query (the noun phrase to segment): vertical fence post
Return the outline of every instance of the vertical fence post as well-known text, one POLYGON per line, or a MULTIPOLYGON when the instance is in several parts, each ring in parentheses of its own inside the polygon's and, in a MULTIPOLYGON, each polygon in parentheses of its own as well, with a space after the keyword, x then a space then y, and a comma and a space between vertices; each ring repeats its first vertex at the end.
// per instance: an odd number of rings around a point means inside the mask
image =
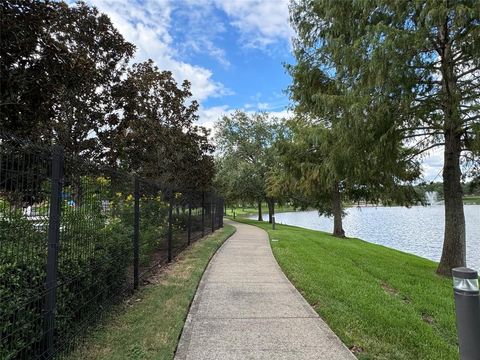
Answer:
MULTIPOLYGON (((219 215, 219 225, 222 229, 224 225, 223 222, 223 216, 226 215, 226 211, 225 209, 225 213, 222 214, 221 212, 219 215)), ((220 205, 223 211, 224 207, 226 209, 224 200, 222 197, 220 201, 220 205)))
POLYGON ((54 335, 55 323, 56 301, 57 280, 58 258, 58 252, 60 233, 61 194, 62 190, 63 164, 63 148, 59 146, 55 146, 52 150, 52 164, 51 185, 50 204, 48 234, 47 267, 46 282, 45 305, 45 317, 46 353, 48 359, 54 355, 54 335))
POLYGON ((217 200, 217 228, 221 228, 221 219, 223 216, 223 204, 220 197, 218 197, 217 200))
POLYGON ((211 232, 213 233, 215 230, 215 196, 213 192, 211 194, 210 208, 211 224, 211 232))
POLYGON ((191 242, 191 219, 192 209, 191 204, 192 198, 192 194, 190 191, 189 195, 188 204, 188 217, 187 240, 189 246, 191 242))
POLYGON ((223 207, 221 203, 221 198, 219 197, 217 197, 216 202, 216 216, 217 228, 218 230, 221 226, 221 222, 220 220, 223 215, 223 207))
POLYGON ((139 236, 140 214, 140 185, 138 177, 135 177, 134 182, 134 221, 133 244, 133 257, 134 275, 133 273, 134 279, 134 283, 133 285, 134 289, 138 289, 139 279, 139 236))
POLYGON ((202 237, 204 237, 205 233, 205 193, 206 192, 202 191, 202 237))
POLYGON ((168 195, 169 193, 169 202, 168 223, 168 234, 167 253, 167 261, 170 262, 172 261, 172 238, 173 208, 173 191, 169 189, 168 195))

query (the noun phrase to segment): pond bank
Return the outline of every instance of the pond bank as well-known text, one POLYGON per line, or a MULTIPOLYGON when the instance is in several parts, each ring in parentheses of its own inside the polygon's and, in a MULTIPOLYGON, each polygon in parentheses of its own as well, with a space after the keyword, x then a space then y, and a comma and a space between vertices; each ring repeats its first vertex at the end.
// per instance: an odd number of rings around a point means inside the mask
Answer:
MULTIPOLYGON (((444 233, 444 205, 434 205, 433 206, 391 207, 351 207, 345 209, 346 213, 343 224, 347 237, 357 237, 369 242, 385 246, 416 255, 438 262, 442 252, 444 233)), ((480 270, 480 205, 464 205, 466 226, 467 262, 469 267, 480 270)), ((321 216, 315 211, 305 211, 303 212, 290 212, 276 214, 276 222, 321 231, 331 232, 333 228, 333 219, 321 216)), ((252 215, 251 219, 256 219, 252 215)))

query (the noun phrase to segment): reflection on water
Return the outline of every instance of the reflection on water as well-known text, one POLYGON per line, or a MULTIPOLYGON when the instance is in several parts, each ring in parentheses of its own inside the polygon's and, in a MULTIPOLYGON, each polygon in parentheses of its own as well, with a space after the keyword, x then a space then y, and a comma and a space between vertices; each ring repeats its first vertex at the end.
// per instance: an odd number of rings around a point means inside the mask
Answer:
MULTIPOLYGON (((379 244, 424 257, 438 262, 441 256, 443 242, 444 222, 444 205, 435 205, 433 206, 415 206, 411 208, 399 207, 353 207, 346 210, 347 214, 344 220, 344 228, 347 236, 359 238, 374 243, 379 244)), ((465 205, 467 252, 467 265, 480 271, 480 205, 465 205)), ((316 230, 331 232, 333 228, 333 220, 319 215, 316 211, 280 213, 275 215, 277 223, 293 225, 316 230)))

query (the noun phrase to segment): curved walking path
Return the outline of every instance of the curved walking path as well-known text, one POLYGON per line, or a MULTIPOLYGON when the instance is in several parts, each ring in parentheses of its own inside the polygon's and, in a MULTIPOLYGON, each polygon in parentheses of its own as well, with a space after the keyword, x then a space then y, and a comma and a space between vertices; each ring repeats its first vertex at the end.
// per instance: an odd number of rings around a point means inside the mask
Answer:
POLYGON ((225 221, 237 228, 236 232, 219 250, 211 261, 203 276, 186 321, 176 354, 175 359, 179 360, 250 359, 326 359, 331 360, 356 359, 352 354, 309 305, 283 274, 272 253, 267 232, 259 228, 230 221, 225 221))

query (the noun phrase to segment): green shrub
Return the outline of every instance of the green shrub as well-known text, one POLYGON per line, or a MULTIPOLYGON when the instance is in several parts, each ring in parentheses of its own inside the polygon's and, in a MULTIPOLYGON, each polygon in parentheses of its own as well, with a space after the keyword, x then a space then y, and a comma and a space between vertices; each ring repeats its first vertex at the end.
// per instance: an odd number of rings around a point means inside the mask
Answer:
MULTIPOLYGON (((58 256, 58 272, 56 298, 55 341, 61 350, 69 340, 74 338, 84 325, 92 325, 102 311, 121 294, 129 282, 127 278, 132 262, 132 239, 134 212, 134 203, 132 194, 112 191, 106 179, 82 177, 81 186, 90 191, 72 207, 70 195, 74 193, 70 186, 65 187, 62 205, 60 246, 58 256), (102 200, 109 200, 109 211, 102 208, 102 200)), ((36 358, 42 352, 45 341, 44 307, 47 249, 47 227, 36 226, 19 211, 9 211, 7 218, 0 213, 0 297, 2 305, 0 309, 0 359, 13 359, 21 352, 36 358)), ((160 195, 142 196, 140 203, 140 266, 148 266, 158 250, 166 249, 168 226, 168 204, 163 201, 160 195)), ((173 213, 173 232, 179 235, 188 228, 188 212, 173 213)), ((1 207, 11 209, 10 204, 6 203, 1 207)), ((195 217, 191 217, 194 224, 192 229, 196 229, 195 217)), ((47 203, 42 206, 47 210, 47 203)))
POLYGON ((140 237, 139 241, 140 257, 140 266, 148 266, 157 250, 166 249, 166 243, 168 228, 168 205, 163 202, 157 197, 152 196, 148 197, 141 197, 140 206, 140 237))
POLYGON ((43 330, 42 317, 43 294, 46 277, 46 257, 47 253, 46 240, 46 233, 36 230, 31 222, 23 218, 20 211, 12 211, 0 219, 0 298, 1 302, 0 313, 0 358, 5 359, 13 358, 13 354, 25 348, 27 354, 30 347, 34 348, 42 339, 43 330))
MULTIPOLYGON (((132 246, 131 242, 132 228, 124 225, 120 219, 110 219, 100 213, 97 207, 87 206, 85 208, 67 209, 63 212, 61 226, 62 231, 58 265, 57 310, 55 320, 55 337, 60 349, 86 322, 92 323, 98 318, 97 314, 117 295, 121 293, 127 283, 128 268, 131 263, 132 246)), ((44 340, 44 326, 43 321, 46 272, 47 238, 45 231, 36 229, 33 224, 14 212, 11 217, 0 219, 0 297, 2 304, 0 311, 0 359, 16 358, 20 350, 32 357, 42 350, 41 344, 44 340)))

